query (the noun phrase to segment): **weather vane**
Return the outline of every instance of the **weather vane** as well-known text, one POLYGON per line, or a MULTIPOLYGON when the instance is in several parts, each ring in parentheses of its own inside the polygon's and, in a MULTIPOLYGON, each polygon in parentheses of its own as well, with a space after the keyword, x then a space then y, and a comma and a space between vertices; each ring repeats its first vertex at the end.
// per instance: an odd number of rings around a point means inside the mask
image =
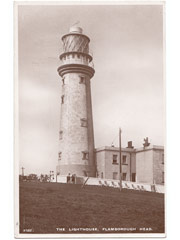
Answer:
POLYGON ((78 25, 80 22, 81 21, 76 21, 78 22, 75 22, 72 26, 78 25))
POLYGON ((150 144, 148 140, 148 137, 144 138, 144 145, 143 143, 144 147, 148 147, 150 144))

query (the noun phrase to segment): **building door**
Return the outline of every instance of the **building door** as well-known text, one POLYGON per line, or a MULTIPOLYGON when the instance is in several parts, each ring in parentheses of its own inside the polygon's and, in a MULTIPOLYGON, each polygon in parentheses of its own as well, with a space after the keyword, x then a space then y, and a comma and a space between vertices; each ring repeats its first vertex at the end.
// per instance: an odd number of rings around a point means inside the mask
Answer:
POLYGON ((136 173, 132 173, 132 182, 136 182, 136 173))
POLYGON ((122 180, 126 181, 127 179, 126 180, 127 174, 126 173, 122 173, 122 180))

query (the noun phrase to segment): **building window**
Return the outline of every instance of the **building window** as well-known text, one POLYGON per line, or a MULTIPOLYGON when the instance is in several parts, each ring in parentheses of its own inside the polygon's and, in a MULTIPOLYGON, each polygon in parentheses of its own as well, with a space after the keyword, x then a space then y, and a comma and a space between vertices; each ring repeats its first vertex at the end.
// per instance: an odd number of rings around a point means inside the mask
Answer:
POLYGON ((77 58, 80 58, 80 56, 81 55, 77 54, 77 58))
POLYGON ((117 164, 117 158, 118 156, 117 155, 113 155, 113 164, 117 164))
POLYGON ((127 164, 127 157, 128 156, 124 155, 122 157, 122 164, 127 164))
POLYGON ((63 131, 60 131, 59 134, 59 139, 60 141, 63 137, 63 131))
POLYGON ((76 55, 72 54, 72 58, 76 57, 74 56, 76 55))
POLYGON ((116 180, 118 179, 118 173, 117 172, 113 172, 113 179, 116 180))
POLYGON ((82 154, 82 160, 88 160, 88 156, 89 158, 88 153, 87 151, 83 151, 82 154))
POLYGON ((164 164, 164 152, 162 155, 162 164, 164 164))
POLYGON ((61 160, 62 152, 59 152, 58 155, 58 160, 60 161, 61 160))
POLYGON ((65 78, 63 76, 62 80, 63 86, 65 83, 65 78))
POLYGON ((87 119, 83 118, 81 120, 81 127, 87 127, 87 119))
POLYGON ((85 84, 85 77, 84 76, 80 76, 80 80, 79 83, 81 84, 85 84))
POLYGON ((62 95, 61 98, 61 104, 64 104, 64 95, 62 95))
POLYGON ((124 173, 122 175, 122 180, 126 181, 126 177, 127 175, 128 174, 124 173))
POLYGON ((162 172, 162 183, 164 183, 164 172, 162 172))
POLYGON ((103 172, 101 172, 101 178, 103 178, 103 172))

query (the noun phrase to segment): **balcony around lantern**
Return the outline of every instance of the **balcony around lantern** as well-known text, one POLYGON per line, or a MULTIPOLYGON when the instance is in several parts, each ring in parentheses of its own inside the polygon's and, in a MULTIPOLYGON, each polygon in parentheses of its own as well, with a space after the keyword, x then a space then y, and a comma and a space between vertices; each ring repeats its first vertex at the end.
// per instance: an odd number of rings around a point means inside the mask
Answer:
POLYGON ((62 53, 60 56, 60 66, 68 64, 80 64, 88 66, 94 68, 94 65, 92 61, 92 55, 90 53, 86 54, 81 52, 67 52, 69 53, 65 52, 67 53, 62 53))

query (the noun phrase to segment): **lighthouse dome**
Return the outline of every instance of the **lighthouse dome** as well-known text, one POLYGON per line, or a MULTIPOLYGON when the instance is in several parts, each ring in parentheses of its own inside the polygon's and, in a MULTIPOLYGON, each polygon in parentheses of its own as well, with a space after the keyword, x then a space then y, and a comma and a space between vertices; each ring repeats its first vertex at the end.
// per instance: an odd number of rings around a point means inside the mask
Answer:
POLYGON ((71 27, 69 32, 72 33, 77 33, 82 34, 83 31, 82 28, 75 26, 73 26, 71 27))

